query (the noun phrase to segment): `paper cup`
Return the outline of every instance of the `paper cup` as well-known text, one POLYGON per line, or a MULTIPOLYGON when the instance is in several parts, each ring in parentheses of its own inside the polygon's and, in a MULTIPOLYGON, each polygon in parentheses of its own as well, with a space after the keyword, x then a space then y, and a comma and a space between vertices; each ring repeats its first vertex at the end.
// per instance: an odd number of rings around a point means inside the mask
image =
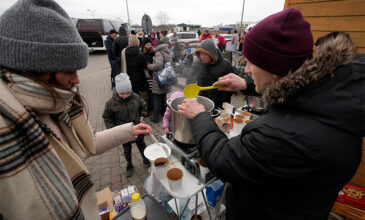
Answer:
POLYGON ((249 112, 243 112, 239 114, 243 115, 245 120, 250 120, 251 116, 251 113, 249 112))
POLYGON ((235 118, 234 121, 234 125, 232 131, 234 133, 241 134, 241 132, 245 125, 244 119, 240 118, 235 118))
POLYGON ((163 157, 155 159, 153 164, 154 166, 155 174, 158 179, 166 179, 166 177, 168 169, 169 160, 166 158, 163 157))
POLYGON ((206 176, 210 171, 206 164, 204 162, 200 157, 198 160, 199 165, 200 173, 202 179, 205 180, 206 176))
POLYGON ((181 189, 182 182, 183 176, 183 171, 181 169, 177 168, 172 168, 168 170, 167 173, 168 184, 171 191, 177 191, 181 189))

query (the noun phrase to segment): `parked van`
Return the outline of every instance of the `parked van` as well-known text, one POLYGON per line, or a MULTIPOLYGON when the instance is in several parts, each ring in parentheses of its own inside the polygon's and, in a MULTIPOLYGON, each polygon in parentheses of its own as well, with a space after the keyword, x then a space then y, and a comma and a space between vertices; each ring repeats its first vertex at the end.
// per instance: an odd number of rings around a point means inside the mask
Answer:
POLYGON ((88 45, 89 49, 90 50, 94 51, 95 50, 106 50, 105 46, 105 42, 110 30, 113 29, 118 30, 120 26, 125 26, 126 30, 129 31, 128 24, 124 23, 121 21, 105 19, 78 19, 76 26, 80 35, 84 41, 88 45))

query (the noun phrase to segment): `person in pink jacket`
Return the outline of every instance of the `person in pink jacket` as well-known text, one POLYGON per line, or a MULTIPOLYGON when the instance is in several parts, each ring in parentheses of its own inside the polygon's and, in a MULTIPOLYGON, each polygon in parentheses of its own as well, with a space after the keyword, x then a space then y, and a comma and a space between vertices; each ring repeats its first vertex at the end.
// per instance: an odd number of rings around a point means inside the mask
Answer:
MULTIPOLYGON (((171 110, 167 105, 166 110, 164 114, 163 121, 163 126, 165 133, 166 134, 170 132, 170 128, 171 114, 171 110)), ((170 99, 173 99, 184 96, 183 92, 181 91, 177 91, 173 93, 172 93, 170 97, 170 99)))

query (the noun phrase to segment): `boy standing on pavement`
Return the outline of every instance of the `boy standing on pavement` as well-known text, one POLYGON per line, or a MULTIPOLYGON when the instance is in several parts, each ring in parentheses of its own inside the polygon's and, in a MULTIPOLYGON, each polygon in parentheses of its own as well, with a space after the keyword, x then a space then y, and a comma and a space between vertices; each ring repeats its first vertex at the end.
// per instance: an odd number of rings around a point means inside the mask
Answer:
MULTIPOLYGON (((106 127, 111 128, 128 122, 132 122, 137 125, 141 116, 146 118, 147 114, 147 108, 146 104, 140 96, 132 91, 131 81, 130 83, 129 76, 125 73, 121 73, 115 77, 115 84, 116 93, 114 93, 112 98, 108 100, 105 106, 104 112, 102 116, 106 127)), ((132 146, 132 142, 127 142, 129 143, 123 144, 124 153, 126 161, 127 161, 126 174, 127 177, 131 177, 133 173, 133 168, 131 152, 132 146)), ((139 135, 135 141, 143 159, 143 166, 150 166, 149 160, 145 157, 143 153, 146 146, 144 139, 144 135, 139 135)))

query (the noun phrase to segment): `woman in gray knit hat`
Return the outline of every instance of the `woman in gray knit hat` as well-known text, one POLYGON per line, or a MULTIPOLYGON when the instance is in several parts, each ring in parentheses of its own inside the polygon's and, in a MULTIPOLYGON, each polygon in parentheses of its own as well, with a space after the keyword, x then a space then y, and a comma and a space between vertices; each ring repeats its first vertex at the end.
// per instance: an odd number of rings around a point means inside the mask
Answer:
POLYGON ((147 133, 152 128, 144 124, 135 125, 131 123, 118 126, 104 131, 93 133, 84 110, 84 105, 76 85, 80 82, 76 71, 86 67, 88 58, 88 48, 79 35, 72 21, 65 11, 56 3, 52 0, 20 0, 0 16, 0 65, 1 69, 0 92, 0 215, 0 219, 100 219, 97 208, 97 202, 90 174, 83 162, 87 157, 104 152, 109 149, 134 140, 136 136, 147 133))

